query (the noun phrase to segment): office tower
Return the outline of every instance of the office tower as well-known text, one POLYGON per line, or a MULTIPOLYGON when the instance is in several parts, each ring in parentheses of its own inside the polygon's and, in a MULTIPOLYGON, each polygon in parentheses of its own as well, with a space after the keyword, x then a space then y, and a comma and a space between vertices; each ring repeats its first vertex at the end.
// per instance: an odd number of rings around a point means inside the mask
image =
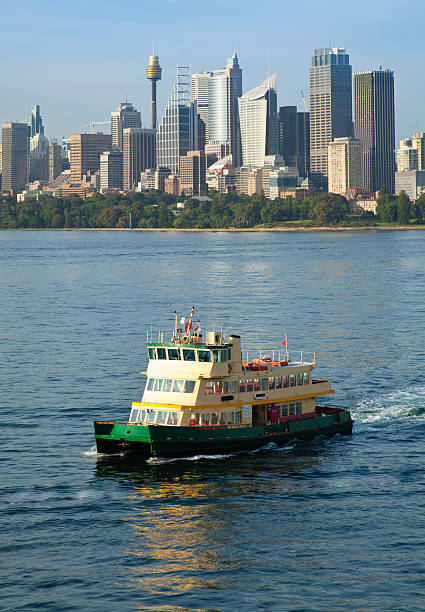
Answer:
POLYGON ((287 166, 296 167, 299 175, 305 178, 308 174, 309 169, 310 133, 309 112, 297 112, 297 106, 286 106, 280 107, 278 117, 278 151, 285 161, 287 166))
POLYGON ((34 137, 37 134, 44 134, 44 130, 43 123, 40 112, 40 105, 35 105, 26 119, 26 123, 29 127, 29 133, 30 137, 34 137))
POLYGON ((112 148, 112 136, 99 133, 96 134, 72 134, 70 140, 70 157, 71 183, 81 183, 83 179, 83 175, 87 174, 87 172, 94 173, 100 169, 100 154, 112 148))
POLYGON ((61 146, 57 142, 52 140, 49 146, 48 155, 48 166, 49 170, 48 177, 49 182, 51 183, 61 174, 62 170, 62 155, 61 146))
POLYGON ((29 141, 30 127, 25 123, 6 123, 2 125, 2 190, 22 190, 28 182, 29 172, 29 141))
POLYGON ((330 47, 332 48, 315 49, 309 74, 310 94, 310 165, 311 175, 317 186, 327 188, 328 171, 327 167, 328 157, 328 144, 335 138, 353 136, 352 117, 352 75, 349 57, 344 48, 330 47))
POLYGON ((141 114, 128 102, 124 102, 115 110, 111 114, 111 125, 112 147, 122 151, 123 147, 123 130, 129 128, 142 128, 141 119, 141 114))
POLYGON ((160 167, 155 170, 154 179, 154 188, 159 191, 164 192, 165 190, 165 180, 168 178, 169 174, 168 170, 165 168, 160 167))
POLYGON ((412 139, 405 139, 400 141, 400 147, 397 152, 397 171, 400 172, 409 171, 418 169, 418 152, 417 148, 413 146, 412 139))
POLYGON ((362 158, 362 142, 351 137, 345 137, 343 138, 335 138, 328 146, 328 192, 342 195, 353 189, 361 189, 362 181, 362 168, 361 164, 362 158))
POLYGON ((187 195, 201 195, 206 188, 206 157, 204 151, 189 151, 186 156, 182 156, 180 159, 180 171, 179 175, 181 192, 187 195))
POLYGON ((201 120, 205 123, 205 139, 207 143, 209 139, 209 132, 208 121, 209 117, 208 86, 209 80, 213 73, 211 72, 202 72, 200 73, 192 74, 191 80, 192 84, 192 100, 197 102, 197 111, 201 120))
POLYGON ((168 193, 174 195, 179 195, 180 193, 180 182, 179 178, 176 174, 172 174, 168 176, 168 177, 165 181, 164 185, 165 193, 168 193))
POLYGON ((26 120, 29 130, 30 135, 29 150, 29 160, 30 164, 29 171, 29 182, 38 180, 47 181, 49 172, 48 165, 48 148, 49 144, 47 139, 44 134, 44 128, 39 105, 35 105, 26 120))
POLYGON ((236 52, 228 60, 225 68, 213 71, 208 81, 208 141, 222 144, 229 143, 234 167, 241 165, 241 152, 240 133, 238 111, 238 99, 242 94, 242 70, 239 65, 236 52))
POLYGON ((0 143, 0 175, 2 172, 2 143, 0 143))
POLYGON ((101 153, 100 158, 100 189, 123 189, 123 152, 117 149, 101 153))
POLYGON ((377 71, 367 71, 354 74, 354 91, 355 137, 362 142, 362 165, 363 169, 362 188, 371 191, 378 191, 384 184, 388 193, 394 193, 394 183, 395 161, 394 153, 395 145, 394 110, 394 79, 393 72, 389 70, 381 70, 377 71))
POLYGON ((395 174, 395 194, 398 195, 402 190, 406 193, 411 201, 415 201, 419 196, 425 193, 425 170, 406 170, 404 171, 397 171, 395 174))
POLYGON ((189 151, 196 150, 198 142, 198 118, 196 101, 191 101, 190 86, 190 71, 189 67, 177 66, 177 80, 175 84, 157 132, 157 166, 167 168, 170 173, 178 174, 180 157, 185 155, 189 151))
POLYGON ((418 162, 418 170, 425 170, 425 133, 414 133, 412 139, 412 146, 417 150, 418 162))
POLYGON ((153 170, 156 166, 156 130, 145 128, 129 128, 124 130, 123 135, 123 186, 124 190, 131 190, 136 188, 139 181, 141 172, 149 168, 153 170))
POLYGON ((151 101, 152 107, 152 124, 151 122, 152 129, 156 129, 157 119, 156 96, 156 87, 157 81, 161 79, 162 73, 162 69, 159 64, 159 59, 153 51, 153 55, 149 57, 149 63, 146 69, 146 78, 151 81, 152 89, 151 101))
POLYGON ((277 94, 276 75, 272 75, 259 86, 249 91, 239 98, 239 117, 240 123, 243 165, 262 167, 265 163, 265 156, 277 154, 277 94))

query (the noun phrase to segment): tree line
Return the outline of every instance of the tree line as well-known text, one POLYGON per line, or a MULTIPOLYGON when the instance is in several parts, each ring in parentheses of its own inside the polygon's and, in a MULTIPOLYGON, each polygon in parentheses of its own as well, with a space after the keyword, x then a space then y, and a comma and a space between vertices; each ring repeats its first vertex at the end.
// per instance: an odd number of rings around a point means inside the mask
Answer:
POLYGON ((132 226, 139 228, 183 228, 188 229, 215 228, 250 228, 258 226, 291 225, 315 226, 334 225, 369 225, 380 221, 389 224, 425 223, 425 193, 414 203, 410 203, 408 196, 403 192, 398 196, 388 195, 383 188, 379 194, 376 217, 371 213, 350 213, 346 198, 335 194, 322 194, 300 201, 290 197, 270 201, 262 195, 247 196, 242 194, 210 192, 210 200, 185 199, 184 208, 177 208, 177 202, 184 198, 152 190, 140 193, 105 195, 96 193, 83 200, 77 197, 57 198, 46 196, 21 202, 6 197, 0 203, 0 229, 39 228, 124 228, 129 227, 131 213, 132 226))

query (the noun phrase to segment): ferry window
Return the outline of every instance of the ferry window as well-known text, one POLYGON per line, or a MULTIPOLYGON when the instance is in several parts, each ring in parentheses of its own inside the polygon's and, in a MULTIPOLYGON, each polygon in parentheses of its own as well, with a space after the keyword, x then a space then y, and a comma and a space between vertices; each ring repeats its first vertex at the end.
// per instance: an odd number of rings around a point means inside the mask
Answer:
POLYGON ((146 411, 147 410, 144 409, 140 410, 139 419, 140 422, 145 422, 146 418, 146 411))
POLYGON ((240 392, 245 392, 246 388, 245 382, 244 380, 240 380, 239 389, 240 392))
POLYGON ((276 377, 276 387, 277 389, 281 389, 283 386, 283 377, 279 376, 280 377, 276 377))
POLYGON ((162 360, 166 360, 167 358, 166 354, 166 350, 167 349, 158 347, 157 350, 157 358, 162 360))
POLYGON ((156 359, 156 355, 155 348, 149 348, 148 350, 150 360, 151 359, 156 359))
POLYGON ((225 350, 221 350, 221 360, 222 362, 226 362, 227 360, 228 353, 227 349, 225 350))
POLYGON ((226 413, 222 413, 224 412, 220 413, 220 425, 224 425, 226 422, 226 413))
POLYGON ((287 416, 288 416, 287 409, 287 404, 286 406, 285 404, 281 406, 281 415, 282 417, 287 416))
POLYGON ((254 385, 253 387, 254 391, 259 391, 260 389, 260 379, 254 379, 254 385))
POLYGON ((205 425, 209 425, 210 423, 210 414, 208 413, 204 413, 202 417, 202 424, 205 425))
POLYGON ((165 412, 161 410, 162 411, 158 411, 157 416, 156 423, 159 424, 164 424, 165 420, 165 416, 166 414, 165 412))
POLYGON ((294 415, 295 413, 295 404, 291 403, 290 405, 289 403, 289 415, 294 415))
POLYGON ((300 402, 296 402, 296 413, 297 415, 301 414, 302 410, 302 403, 300 402))
POLYGON ((180 360, 180 350, 176 348, 169 348, 168 351, 168 355, 170 360, 180 360))
POLYGON ((222 392, 222 382, 220 381, 215 381, 214 385, 214 389, 216 394, 221 394, 222 392))
POLYGON ((133 409, 131 412, 130 418, 130 422, 136 422, 138 417, 138 411, 137 409, 133 409))
POLYGON ((297 375, 297 385, 303 385, 303 373, 301 372, 300 371, 297 375))
POLYGON ((155 422, 156 415, 156 411, 152 410, 151 410, 148 415, 148 423, 150 423, 151 424, 155 422))
POLYGON ((230 389, 230 385, 229 381, 223 381, 223 393, 229 393, 230 389))
POLYGON ((152 391, 154 386, 155 379, 151 378, 149 378, 147 382, 147 391, 152 391))
POLYGON ((198 358, 200 362, 210 362, 211 360, 211 355, 210 351, 206 350, 199 350, 198 353, 198 358))
POLYGON ((163 392, 171 392, 172 386, 172 382, 174 382, 170 379, 165 379, 164 382, 163 388, 163 392))
POLYGON ((235 414, 235 422, 236 424, 240 424, 241 422, 241 411, 236 411, 235 414))
POLYGON ((309 372, 304 372, 304 384, 309 384, 309 372))
POLYGON ((289 387, 289 376, 285 376, 284 379, 284 385, 285 389, 287 387, 289 387))
POLYGON ((262 378, 261 381, 261 387, 263 391, 264 391, 268 389, 268 379, 266 378, 262 378))
POLYGON ((211 415, 211 424, 213 425, 217 425, 218 423, 218 417, 217 413, 214 413, 214 411, 211 415))
POLYGON ((195 386, 195 381, 192 381, 186 380, 184 384, 184 392, 187 393, 193 393, 195 386))
POLYGON ((161 391, 162 383, 163 383, 163 379, 155 379, 155 382, 154 391, 161 391))
POLYGON ((168 414, 167 425, 177 425, 178 423, 178 413, 176 412, 169 412, 168 414))
POLYGON ((234 412, 230 412, 229 414, 228 412, 228 424, 233 424, 234 420, 234 412))
POLYGON ((179 393, 183 392, 184 388, 184 381, 182 380, 174 380, 173 383, 173 389, 172 387, 173 392, 179 392, 179 393))
POLYGON ((205 385, 204 392, 205 395, 213 394, 214 390, 213 389, 213 382, 211 381, 207 381, 205 385))
POLYGON ((252 379, 248 379, 246 382, 246 391, 248 392, 252 392, 253 390, 253 383, 252 379))
POLYGON ((229 347, 228 352, 228 360, 231 361, 231 350, 229 347))
POLYGON ((232 393, 237 393, 237 382, 238 382, 237 380, 233 380, 232 383, 232 393))
POLYGON ((274 389, 275 387, 275 381, 274 377, 269 377, 269 389, 274 389))
POLYGON ((186 361, 195 361, 195 351, 192 349, 183 349, 183 360, 186 361))
POLYGON ((200 422, 200 413, 196 413, 195 418, 195 422, 198 426, 200 422))
POLYGON ((296 376, 297 375, 293 374, 291 375, 290 376, 290 385, 291 387, 296 386, 296 376))

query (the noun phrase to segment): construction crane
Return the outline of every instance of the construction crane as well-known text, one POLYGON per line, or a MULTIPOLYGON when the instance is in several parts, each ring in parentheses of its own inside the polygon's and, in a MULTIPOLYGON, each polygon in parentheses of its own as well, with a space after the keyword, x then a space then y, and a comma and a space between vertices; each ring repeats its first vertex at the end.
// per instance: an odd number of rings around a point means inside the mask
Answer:
POLYGON ((109 121, 101 121, 95 122, 91 121, 93 122, 86 122, 85 125, 90 125, 92 129, 92 132, 90 133, 94 134, 94 126, 99 125, 103 125, 108 124, 111 122, 109 121))

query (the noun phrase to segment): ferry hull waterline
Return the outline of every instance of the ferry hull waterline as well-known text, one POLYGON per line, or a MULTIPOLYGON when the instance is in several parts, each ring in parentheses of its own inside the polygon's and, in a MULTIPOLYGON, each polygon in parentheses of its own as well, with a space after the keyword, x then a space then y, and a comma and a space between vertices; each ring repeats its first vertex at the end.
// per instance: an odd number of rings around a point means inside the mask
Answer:
POLYGON ((171 342, 163 342, 163 333, 158 336, 158 342, 148 341, 149 365, 146 374, 148 378, 142 402, 133 402, 129 419, 125 421, 94 421, 94 428, 97 451, 102 454, 131 453, 142 459, 153 457, 187 457, 197 455, 225 454, 258 449, 271 443, 282 446, 294 439, 308 440, 320 435, 351 434, 353 422, 349 411, 316 404, 316 397, 334 393, 329 381, 313 379, 310 374, 316 366, 315 355, 313 360, 292 360, 289 355, 286 336, 283 343, 284 351, 272 352, 273 357, 262 354, 251 362, 242 358, 240 336, 230 335, 227 341, 221 332, 208 332, 206 342, 202 339, 199 316, 195 325, 193 307, 187 322, 182 318, 180 322, 184 330, 178 328, 177 317, 171 342))

